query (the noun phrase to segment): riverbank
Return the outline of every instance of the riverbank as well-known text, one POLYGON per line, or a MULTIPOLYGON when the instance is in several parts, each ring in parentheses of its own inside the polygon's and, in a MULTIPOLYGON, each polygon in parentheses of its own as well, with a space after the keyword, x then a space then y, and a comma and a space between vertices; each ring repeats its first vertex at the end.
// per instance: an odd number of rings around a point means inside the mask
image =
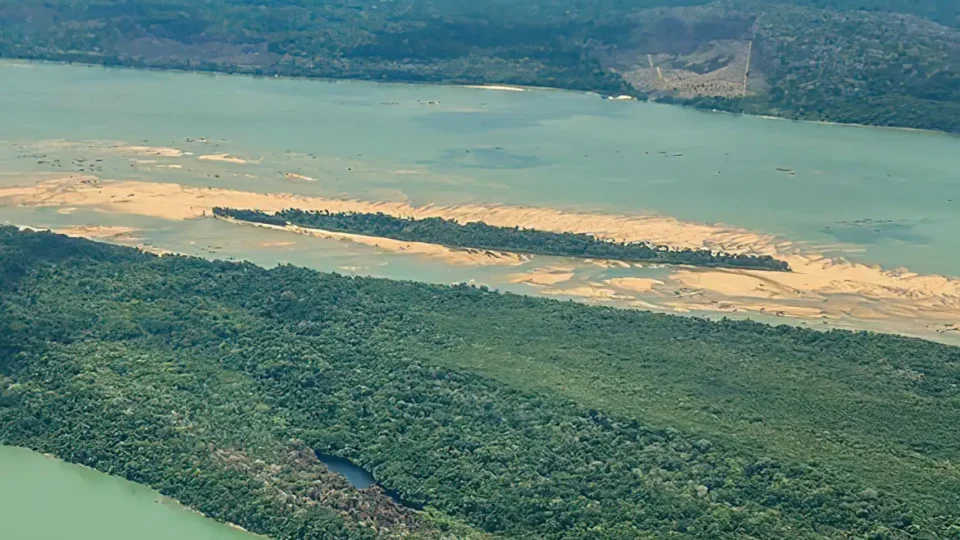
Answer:
POLYGON ((641 93, 621 93, 609 94, 594 90, 585 90, 561 87, 491 83, 468 83, 457 81, 407 81, 397 80, 385 81, 374 78, 348 77, 343 78, 305 75, 294 76, 288 75, 266 75, 240 71, 208 70, 142 66, 106 65, 94 63, 63 61, 35 58, 16 58, 6 57, 0 59, 0 66, 27 67, 31 64, 67 65, 101 69, 176 73, 200 75, 248 77, 263 79, 315 81, 331 83, 370 82, 383 85, 410 86, 436 86, 510 92, 566 92, 593 96, 614 102, 634 102, 653 103, 665 106, 674 106, 708 113, 750 116, 763 119, 780 120, 803 123, 855 127, 875 128, 889 130, 944 135, 960 137, 960 134, 941 130, 915 128, 899 126, 877 125, 797 119, 789 116, 772 116, 768 114, 737 113, 721 110, 704 105, 669 102, 661 102, 641 93))
MULTIPOLYGON (((594 278, 584 271, 598 262, 567 258, 576 268, 571 272, 554 272, 561 259, 549 257, 521 257, 481 250, 454 250, 433 244, 405 242, 295 227, 263 226, 275 231, 355 243, 406 256, 429 258, 464 269, 467 275, 476 275, 476 268, 506 266, 518 269, 500 277, 490 274, 474 278, 487 285, 523 284, 529 293, 640 309, 721 316, 755 316, 771 322, 789 320, 825 328, 835 327, 892 332, 951 342, 960 338, 956 323, 960 316, 960 279, 888 269, 825 256, 809 246, 743 229, 689 222, 661 216, 569 212, 552 208, 473 204, 415 206, 408 203, 325 198, 281 193, 258 193, 218 188, 198 188, 169 183, 100 181, 83 175, 52 180, 48 177, 31 184, 0 188, 0 205, 61 209, 80 208, 108 214, 145 216, 180 221, 211 217, 216 206, 254 208, 270 213, 293 207, 320 211, 378 213, 423 219, 437 217, 465 222, 481 220, 491 225, 586 233, 618 241, 647 241, 679 248, 709 249, 726 252, 770 255, 789 263, 792 273, 696 268, 656 268, 663 265, 621 264, 594 278), (638 278, 644 281, 617 279, 638 278)), ((93 237, 111 234, 113 229, 77 228, 70 232, 93 237)), ((135 243, 129 236, 122 243, 135 243)), ((286 242, 279 237, 270 243, 286 242)))
POLYGON ((85 465, 65 461, 54 455, 41 453, 28 448, 0 445, 0 476, 5 480, 0 485, 0 500, 5 512, 3 531, 13 538, 89 537, 104 540, 125 540, 134 537, 144 540, 160 540, 173 537, 184 540, 248 540, 267 539, 235 524, 216 520, 146 486, 104 473, 85 465), (31 519, 41 507, 47 519, 31 519))

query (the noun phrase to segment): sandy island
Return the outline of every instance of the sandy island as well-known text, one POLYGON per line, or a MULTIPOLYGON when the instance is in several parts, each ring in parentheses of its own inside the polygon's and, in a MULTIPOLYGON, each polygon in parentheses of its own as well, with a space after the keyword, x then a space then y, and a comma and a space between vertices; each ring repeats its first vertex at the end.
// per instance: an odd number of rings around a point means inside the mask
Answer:
MULTIPOLYGON (((414 206, 400 202, 375 202, 308 197, 281 193, 255 193, 216 188, 197 188, 168 183, 98 181, 95 177, 78 175, 58 178, 43 177, 28 185, 0 188, 0 204, 70 208, 86 207, 102 211, 174 219, 190 219, 211 216, 214 206, 257 209, 268 213, 290 208, 339 212, 381 212, 394 216, 420 218, 440 217, 461 222, 480 221, 496 226, 537 228, 541 230, 593 234, 601 238, 622 241, 644 241, 679 248, 704 248, 726 252, 773 256, 789 262, 792 272, 674 267, 668 278, 623 277, 566 288, 556 286, 573 278, 576 270, 536 269, 509 277, 510 281, 538 286, 541 293, 613 300, 650 301, 668 310, 728 313, 752 312, 803 319, 881 321, 892 331, 899 331, 897 325, 923 329, 923 334, 958 335, 951 329, 960 322, 960 280, 936 275, 920 275, 903 270, 889 270, 836 258, 826 258, 807 247, 775 237, 733 227, 686 222, 663 216, 565 212, 558 209, 499 205, 414 206)), ((443 246, 288 227, 289 232, 352 241, 392 251, 435 257, 457 264, 521 264, 530 258, 476 250, 452 250, 443 246)))
POLYGON ((139 146, 123 145, 118 145, 111 147, 111 148, 120 153, 130 154, 147 155, 169 158, 175 158, 184 156, 184 152, 176 148, 162 147, 139 146))
POLYGON ((575 276, 574 267, 551 267, 549 268, 540 268, 527 273, 517 274, 510 275, 510 282, 538 286, 549 286, 568 281, 575 276))
POLYGON ((464 85, 461 87, 466 88, 477 89, 494 90, 520 92, 526 91, 526 89, 522 87, 513 86, 505 85, 464 85))
POLYGON ((207 161, 222 162, 234 164, 248 164, 246 163, 258 164, 262 162, 262 158, 258 160, 249 160, 234 156, 227 153, 216 154, 202 155, 197 157, 198 160, 207 161))
POLYGON ((321 238, 346 241, 379 248, 392 252, 412 254, 441 259, 446 263, 465 265, 518 265, 526 262, 530 259, 525 255, 488 250, 472 249, 454 249, 439 245, 419 242, 402 241, 391 239, 301 227, 293 225, 284 226, 239 221, 227 218, 216 218, 236 224, 277 230, 321 238))

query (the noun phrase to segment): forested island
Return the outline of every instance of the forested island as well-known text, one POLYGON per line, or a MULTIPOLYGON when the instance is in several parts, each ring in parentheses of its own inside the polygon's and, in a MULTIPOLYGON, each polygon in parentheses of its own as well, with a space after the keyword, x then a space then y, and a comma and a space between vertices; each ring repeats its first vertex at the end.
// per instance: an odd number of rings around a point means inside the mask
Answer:
POLYGON ((799 119, 930 129, 960 133, 960 2, 951 0, 527 0, 523 2, 456 0, 286 0, 267 3, 250 0, 164 0, 0 0, 0 57, 38 59, 118 66, 288 76, 347 78, 389 81, 473 84, 506 84, 552 87, 673 102, 704 108, 799 119))
POLYGON ((678 264, 707 267, 754 269, 776 271, 789 271, 789 264, 769 256, 746 255, 688 249, 677 250, 641 242, 630 243, 605 241, 588 234, 574 233, 560 233, 515 227, 499 227, 480 222, 461 223, 437 217, 422 219, 402 218, 379 213, 332 213, 328 211, 306 211, 298 209, 289 209, 271 214, 256 210, 216 207, 213 212, 215 216, 242 221, 279 226, 293 225, 306 228, 442 245, 447 247, 504 251, 516 253, 666 264, 678 264))
POLYGON ((23 446, 154 487, 200 512, 275 538, 456 538, 633 539, 640 538, 847 539, 952 538, 960 528, 960 348, 887 335, 774 327, 748 322, 717 322, 499 293, 469 286, 443 286, 326 274, 291 266, 272 267, 168 255, 0 226, 0 444, 23 446), (421 511, 396 505, 378 487, 358 492, 317 462, 315 452, 342 456, 362 465, 421 511))

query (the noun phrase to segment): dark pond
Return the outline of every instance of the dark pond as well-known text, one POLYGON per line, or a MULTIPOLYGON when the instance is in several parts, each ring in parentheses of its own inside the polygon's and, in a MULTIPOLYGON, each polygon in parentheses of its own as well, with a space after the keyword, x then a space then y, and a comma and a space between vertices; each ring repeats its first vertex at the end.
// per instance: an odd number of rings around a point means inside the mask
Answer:
POLYGON ((352 486, 358 489, 366 489, 376 484, 374 477, 367 471, 346 459, 331 455, 317 452, 316 454, 318 458, 328 469, 345 477, 352 486))
MULTIPOLYGON (((358 489, 365 489, 378 484, 378 483, 371 473, 361 467, 357 466, 347 459, 332 455, 319 452, 314 452, 319 460, 330 470, 344 476, 351 485, 358 489)), ((403 499, 398 491, 391 489, 384 489, 385 494, 398 504, 410 508, 419 509, 423 509, 424 505, 403 499)))

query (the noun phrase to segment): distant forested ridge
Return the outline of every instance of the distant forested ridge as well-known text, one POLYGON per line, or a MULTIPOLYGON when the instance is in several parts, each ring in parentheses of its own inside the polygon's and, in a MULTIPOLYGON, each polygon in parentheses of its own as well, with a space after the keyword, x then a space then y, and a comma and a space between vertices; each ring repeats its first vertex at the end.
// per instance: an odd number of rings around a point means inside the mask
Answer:
POLYGON ((924 341, 870 333, 824 332, 731 321, 716 322, 498 293, 463 285, 453 287, 325 274, 286 265, 266 270, 255 265, 151 254, 57 235, 0 227, 0 443, 23 446, 146 484, 211 516, 278 539, 383 538, 718 539, 881 539, 956 538, 960 527, 960 349, 924 341), (381 484, 424 510, 396 506, 379 487, 358 492, 317 462, 313 451, 343 456, 371 470, 381 484))
POLYGON ((676 250, 640 242, 629 243, 605 241, 588 234, 560 233, 515 227, 499 227, 480 222, 461 223, 437 217, 424 219, 400 218, 379 213, 333 213, 326 211, 308 211, 289 209, 272 214, 254 210, 216 207, 213 215, 244 221, 281 226, 290 224, 302 227, 400 240, 444 245, 449 247, 507 251, 517 253, 671 264, 681 264, 705 267, 740 268, 779 271, 789 271, 789 264, 772 257, 721 253, 689 249, 676 250))
POLYGON ((676 102, 705 108, 815 120, 960 131, 960 3, 955 0, 554 0, 385 0, 365 3, 358 0, 210 0, 203 2, 183 0, 0 0, 0 56, 125 66, 247 73, 251 74, 479 84, 498 83, 554 87, 676 102))

